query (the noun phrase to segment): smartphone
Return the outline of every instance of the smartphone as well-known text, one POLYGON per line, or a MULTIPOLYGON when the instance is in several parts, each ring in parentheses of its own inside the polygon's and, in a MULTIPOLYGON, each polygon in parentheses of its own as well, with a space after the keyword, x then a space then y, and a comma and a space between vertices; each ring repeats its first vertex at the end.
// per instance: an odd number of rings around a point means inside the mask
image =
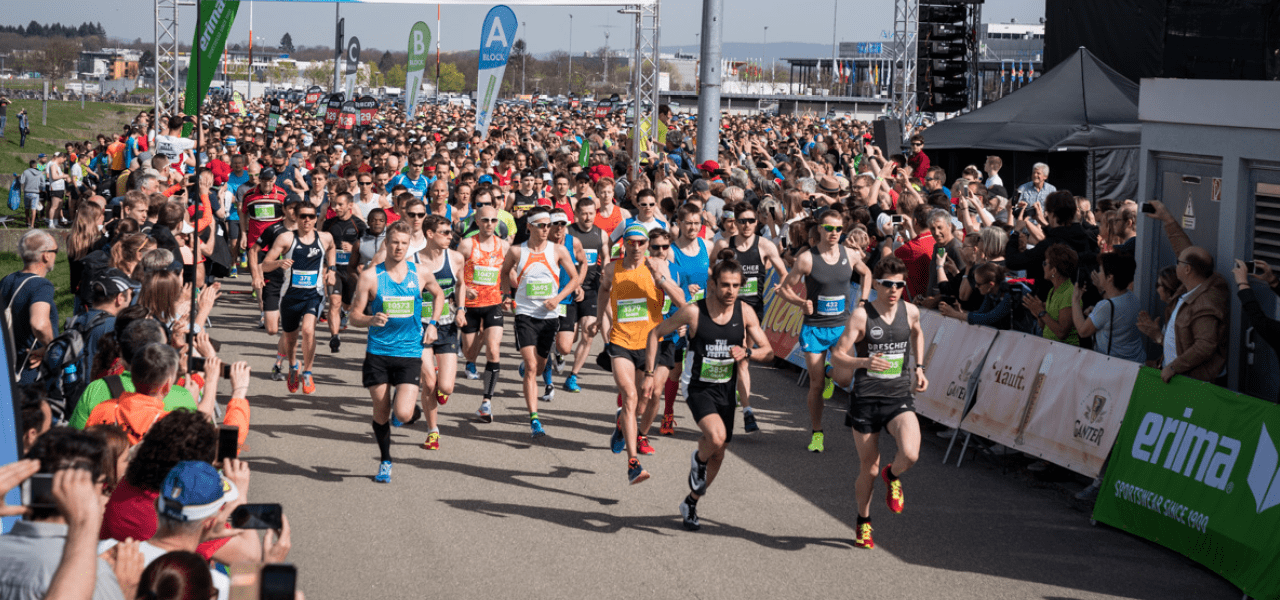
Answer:
POLYGON ((52 473, 37 473, 22 484, 21 499, 23 505, 32 508, 56 508, 56 502, 52 493, 52 473))
POLYGON ((904 221, 902 215, 891 215, 891 223, 896 226, 901 225, 904 221))
POLYGON ((1248 272, 1254 275, 1263 275, 1263 270, 1259 267, 1258 263, 1254 261, 1251 261, 1247 264, 1249 265, 1248 272))
POLYGON ((1154 214, 1156 211, 1154 205, 1149 202, 1144 202, 1141 206, 1141 212, 1145 213, 1154 214))
POLYGON ((283 525, 282 508, 281 504, 245 504, 237 507, 230 516, 230 523, 232 527, 240 529, 269 529, 280 530, 283 525))
MULTIPOLYGON (((206 360, 204 357, 195 357, 191 359, 192 361, 192 370, 199 372, 203 372, 205 368, 206 360)), ((223 363, 221 371, 221 377, 225 379, 230 379, 231 363, 223 363)))
POLYGON ((217 448, 216 462, 221 462, 225 459, 233 459, 238 457, 238 448, 239 428, 235 426, 220 425, 218 429, 219 431, 218 450, 217 448))
POLYGON ((939 246, 935 248, 935 257, 940 257, 946 255, 946 250, 945 246, 939 246))
POLYGON ((295 566, 290 564, 269 564, 263 565, 260 576, 259 600, 294 600, 296 588, 297 571, 295 566))

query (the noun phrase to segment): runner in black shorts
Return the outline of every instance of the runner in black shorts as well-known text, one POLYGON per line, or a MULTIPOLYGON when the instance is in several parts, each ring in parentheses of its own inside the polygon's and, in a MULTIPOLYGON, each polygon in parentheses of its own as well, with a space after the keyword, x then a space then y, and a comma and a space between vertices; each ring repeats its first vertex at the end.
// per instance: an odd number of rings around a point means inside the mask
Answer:
MULTIPOLYGON (((458 344, 458 324, 466 325, 466 315, 456 312, 465 300, 466 288, 461 276, 464 260, 461 254, 448 248, 452 240, 451 222, 439 215, 428 215, 423 222, 423 229, 428 244, 418 253, 417 264, 425 272, 432 272, 443 293, 445 301, 438 323, 438 336, 434 342, 423 346, 421 388, 424 411, 428 427, 427 440, 421 445, 428 450, 439 450, 438 408, 447 403, 455 387, 458 344)), ((427 316, 434 299, 430 291, 425 291, 422 297, 423 317, 427 316)))
MULTIPOLYGON (((329 343, 332 353, 339 353, 341 341, 339 331, 347 325, 347 316, 355 289, 356 278, 350 267, 353 253, 358 253, 360 241, 367 229, 365 223, 353 215, 352 194, 344 192, 333 197, 331 208, 336 213, 334 217, 325 221, 322 230, 332 236, 335 245, 336 257, 335 281, 329 292, 328 325, 331 336, 329 343)), ((360 174, 361 179, 371 179, 372 174, 360 174)))
POLYGON ((648 335, 646 373, 643 383, 644 394, 652 394, 658 385, 652 375, 657 357, 659 340, 685 326, 693 359, 693 372, 686 401, 702 433, 697 450, 693 453, 688 481, 691 492, 679 506, 685 528, 692 530, 701 528, 695 507, 716 477, 724 458, 726 446, 732 440, 735 409, 736 376, 747 368, 747 360, 766 362, 773 360, 773 351, 753 311, 746 310, 737 297, 743 278, 741 267, 736 261, 729 259, 718 262, 712 269, 709 289, 705 298, 682 308, 651 331, 648 335))
MULTIPOLYGON (((558 208, 551 211, 552 221, 550 237, 551 243, 563 246, 568 250, 574 266, 578 268, 577 278, 570 278, 567 272, 562 268, 559 276, 561 289, 573 285, 578 289, 561 301, 558 307, 559 322, 553 359, 543 373, 544 384, 554 390, 551 368, 553 364, 556 373, 563 373, 567 364, 566 357, 573 354, 574 333, 577 328, 578 314, 576 300, 584 295, 580 287, 587 274, 586 263, 586 254, 583 246, 576 237, 567 233, 570 224, 568 215, 558 208)), ((571 387, 566 384, 566 390, 571 387)))
POLYGON ((609 262, 607 239, 608 233, 594 224, 597 214, 596 200, 589 197, 580 198, 575 206, 575 222, 568 227, 570 233, 582 248, 586 274, 580 288, 580 293, 575 304, 577 328, 577 346, 574 353, 571 374, 567 377, 563 387, 566 391, 579 392, 578 376, 590 353, 594 338, 599 330, 597 319, 600 276, 603 265, 609 262))
POLYGON ((925 391, 928 385, 923 365, 912 358, 912 347, 919 351, 925 345, 917 306, 900 301, 905 288, 906 267, 901 260, 889 255, 879 261, 873 271, 876 301, 856 307, 849 318, 845 330, 832 350, 833 379, 843 385, 853 379, 854 387, 846 424, 852 428, 860 463, 855 489, 858 513, 856 546, 869 549, 874 548, 869 510, 876 477, 882 478, 888 487, 887 504, 893 513, 902 513, 905 500, 900 477, 918 460, 920 441, 919 423, 912 407, 912 394, 925 391), (898 451, 893 463, 880 468, 879 436, 886 429, 897 441, 898 451))
POLYGON ((478 207, 475 216, 480 232, 459 242, 458 251, 464 258, 463 279, 466 286, 466 324, 461 327, 463 350, 466 360, 466 375, 468 379, 480 379, 475 363, 481 347, 485 347, 487 361, 484 368, 483 401, 475 416, 482 422, 492 422, 491 402, 500 373, 500 351, 503 323, 503 297, 500 271, 509 246, 494 234, 500 217, 493 206, 478 207), (483 335, 476 334, 483 330, 483 335))
MULTIPOLYGON (((263 315, 262 326, 270 336, 279 335, 280 304, 285 272, 279 269, 268 272, 263 272, 262 265, 269 250, 280 235, 293 231, 296 227, 296 214, 301 202, 293 202, 285 205, 282 220, 270 224, 253 243, 248 249, 250 270, 254 288, 258 290, 263 315)), ((285 360, 285 350, 283 336, 277 340, 277 355, 271 376, 273 380, 283 381, 285 377, 281 366, 285 360)))
POLYGON ((316 390, 311 372, 315 350, 315 324, 324 303, 323 289, 334 282, 334 264, 335 256, 333 239, 328 233, 316 231, 317 211, 315 207, 305 204, 295 209, 298 220, 298 229, 294 232, 285 232, 275 240, 261 268, 268 272, 279 270, 283 272, 284 290, 281 301, 284 356, 289 362, 288 390, 293 393, 301 387, 304 393, 311 394, 316 390), (299 338, 302 344, 303 362, 301 370, 295 359, 299 338))

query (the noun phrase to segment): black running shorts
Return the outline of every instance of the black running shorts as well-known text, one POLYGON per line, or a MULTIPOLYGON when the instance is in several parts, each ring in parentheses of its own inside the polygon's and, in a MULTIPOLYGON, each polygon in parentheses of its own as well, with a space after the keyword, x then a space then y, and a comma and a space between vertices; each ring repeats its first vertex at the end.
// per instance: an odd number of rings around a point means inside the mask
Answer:
POLYGON ((515 335, 517 348, 522 349, 529 346, 534 346, 537 356, 544 358, 548 357, 555 340, 555 336, 559 328, 559 318, 540 319, 525 315, 515 315, 515 335))
POLYGON ((861 398, 853 397, 850 402, 845 421, 846 426, 864 434, 878 433, 883 430, 886 425, 900 414, 914 412, 913 401, 912 397, 900 398, 861 398))
POLYGON ((578 312, 577 305, 571 303, 569 304, 563 304, 559 305, 563 313, 559 318, 558 332, 574 332, 578 318, 578 312))
POLYGON ((501 304, 490 305, 492 306, 478 307, 472 307, 466 308, 466 324, 462 329, 462 333, 472 334, 476 333, 482 329, 487 329, 491 327, 503 327, 504 323, 504 316, 501 304))
POLYGON ((736 407, 734 403, 721 404, 714 401, 707 395, 691 391, 686 401, 696 422, 700 422, 703 418, 716 413, 723 422, 726 434, 725 443, 731 442, 733 436, 736 407))
POLYGON ((438 355, 456 353, 459 347, 459 342, 458 329, 455 323, 437 325, 437 336, 436 341, 429 345, 424 345, 424 350, 428 350, 438 355))
POLYGON ((405 384, 419 385, 422 362, 421 356, 412 358, 406 357, 395 357, 366 353, 363 369, 362 386, 367 387, 372 387, 376 385, 387 384, 394 386, 405 384))
POLYGON ((296 295, 287 295, 279 302, 279 308, 281 315, 281 327, 284 332, 291 333, 296 331, 300 328, 303 318, 307 315, 318 317, 324 306, 324 299, 319 293, 309 293, 296 295))
POLYGON ((264 312, 276 312, 281 310, 281 300, 283 281, 274 281, 270 279, 265 279, 263 288, 261 292, 262 296, 263 308, 264 312))

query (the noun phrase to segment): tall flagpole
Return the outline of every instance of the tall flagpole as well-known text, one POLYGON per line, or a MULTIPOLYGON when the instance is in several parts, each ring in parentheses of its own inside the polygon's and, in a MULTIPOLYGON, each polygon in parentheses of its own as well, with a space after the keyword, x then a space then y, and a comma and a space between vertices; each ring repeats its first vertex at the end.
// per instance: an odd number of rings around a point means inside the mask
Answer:
POLYGON ((441 51, 440 38, 442 33, 441 30, 441 5, 437 4, 437 28, 435 37, 437 44, 437 58, 435 84, 436 89, 435 92, 437 103, 440 95, 440 55, 441 51))
POLYGON ((252 62, 253 58, 253 8, 254 2, 250 0, 249 5, 249 42, 248 46, 249 50, 248 75, 248 87, 246 97, 246 102, 252 102, 252 86, 253 66, 252 62))

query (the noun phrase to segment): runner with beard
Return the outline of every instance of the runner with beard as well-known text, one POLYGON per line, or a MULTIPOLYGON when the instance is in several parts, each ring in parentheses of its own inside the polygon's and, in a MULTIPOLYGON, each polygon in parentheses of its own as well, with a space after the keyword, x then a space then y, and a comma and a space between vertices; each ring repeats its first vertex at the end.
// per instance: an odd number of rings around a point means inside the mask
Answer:
POLYGON ((589 355, 594 338, 598 332, 597 305, 601 269, 609 260, 606 240, 608 233, 595 225, 596 205, 592 199, 579 199, 576 205, 577 218, 574 223, 569 225, 569 232, 581 246, 585 257, 586 273, 581 286, 582 296, 576 303, 578 344, 574 355, 571 373, 563 385, 566 391, 577 392, 581 389, 578 383, 578 376, 589 355))
MULTIPOLYGON (((690 381, 687 403, 702 433, 692 457, 688 483, 691 491, 679 506, 684 526, 691 531, 701 529, 696 506, 717 476, 733 434, 735 377, 748 367, 748 360, 765 363, 773 361, 774 353, 753 311, 745 309, 737 294, 744 279, 740 264, 728 257, 712 267, 709 289, 705 298, 685 306, 649 332, 646 349, 646 373, 651 373, 655 366, 662 338, 686 326, 689 349, 693 358, 694 375, 690 381)), ((646 394, 656 392, 656 384, 652 376, 646 375, 643 385, 646 394)))
POLYGON ((342 193, 335 196, 330 206, 336 216, 326 220, 322 230, 332 236, 335 246, 335 283, 332 287, 329 296, 328 325, 331 336, 329 343, 332 353, 340 352, 340 331, 347 326, 352 296, 355 290, 356 276, 350 267, 353 254, 358 254, 360 243, 367 230, 365 223, 354 216, 354 207, 350 193, 342 193))
MULTIPOLYGON (((456 309, 465 302, 466 287, 461 275, 464 263, 463 255, 448 248, 452 241, 452 228, 447 219, 438 215, 429 215, 422 224, 428 241, 426 248, 419 252, 417 264, 425 272, 432 272, 445 298, 437 326, 438 335, 433 343, 423 345, 421 383, 424 412, 429 431, 422 447, 429 450, 439 450, 438 408, 447 403, 454 390, 457 370, 458 328, 466 323, 466 315, 456 309)), ((436 299, 431 291, 424 289, 422 297, 423 320, 436 299)))
POLYGON ((898 257, 888 256, 878 261, 873 274, 877 299, 854 309, 843 334, 832 350, 833 379, 845 386, 853 379, 854 388, 845 422, 852 429, 860 464, 855 490, 858 512, 856 546, 873 549, 870 505, 876 477, 883 479, 887 487, 886 503, 892 512, 901 513, 906 502, 900 477, 918 461, 920 446, 920 427, 913 406, 913 394, 923 393, 928 387, 924 365, 912 354, 924 348, 924 337, 920 323, 919 310, 915 305, 901 301, 906 285, 907 267, 898 257), (898 443, 894 463, 880 467, 879 439, 881 431, 888 431, 898 443))
MULTIPOLYGON (((701 208, 693 204, 684 204, 677 210, 677 227, 678 235, 669 253, 672 272, 686 292, 687 302, 696 302, 706 295, 712 243, 698 236, 703 225, 701 208)), ((679 337, 670 343, 672 355, 669 376, 663 385, 664 407, 659 435, 672 436, 676 425, 674 414, 674 403, 684 374, 688 372, 684 367, 692 368, 685 356, 687 351, 687 337, 679 337)), ((754 418, 749 411, 744 410, 744 419, 754 418)), ((685 397, 689 396, 686 387, 685 397)))

